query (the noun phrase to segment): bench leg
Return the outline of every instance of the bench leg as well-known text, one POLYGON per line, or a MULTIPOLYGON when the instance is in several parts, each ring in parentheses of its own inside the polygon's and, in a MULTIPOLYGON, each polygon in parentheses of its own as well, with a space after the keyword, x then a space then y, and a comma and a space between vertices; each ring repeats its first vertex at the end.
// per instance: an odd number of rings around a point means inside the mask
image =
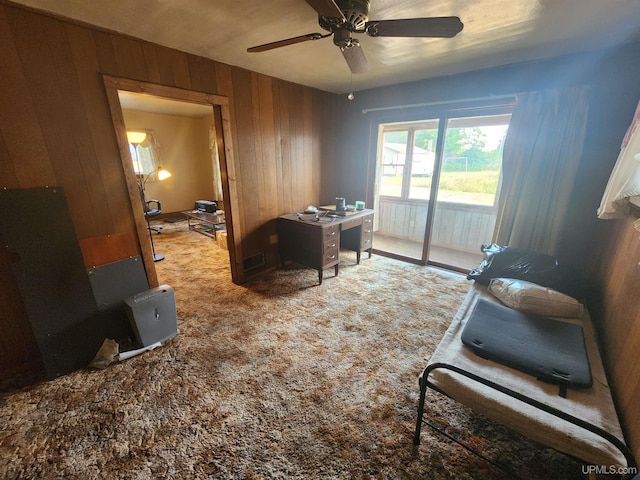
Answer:
POLYGON ((423 373, 419 380, 420 388, 420 394, 418 407, 417 414, 416 426, 413 441, 414 446, 420 445, 420 438, 422 422, 423 417, 425 400, 426 394, 426 383, 425 374, 423 373))

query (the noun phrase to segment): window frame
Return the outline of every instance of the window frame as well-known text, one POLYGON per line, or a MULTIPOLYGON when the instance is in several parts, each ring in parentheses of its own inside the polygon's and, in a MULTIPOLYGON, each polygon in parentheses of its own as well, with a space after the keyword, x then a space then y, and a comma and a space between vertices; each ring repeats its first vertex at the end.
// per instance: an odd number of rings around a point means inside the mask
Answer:
MULTIPOLYGON (((515 102, 508 102, 495 105, 488 105, 460 108, 449 107, 431 111, 427 110, 407 117, 406 120, 399 121, 396 116, 387 119, 381 118, 376 121, 378 132, 375 165, 374 191, 376 196, 391 200, 421 204, 430 202, 433 196, 433 189, 437 191, 445 150, 444 144, 451 119, 461 120, 479 117, 486 117, 508 115, 512 114, 515 102), (413 160, 413 149, 415 141, 415 132, 424 129, 437 130, 434 165, 429 195, 428 199, 411 197, 411 185, 413 160), (381 150, 384 144, 384 134, 392 131, 407 131, 406 150, 401 192, 399 196, 379 193, 382 186, 382 164, 377 160, 382 157, 381 150)), ((502 174, 499 180, 492 207, 494 209, 498 201, 502 180, 502 174)))

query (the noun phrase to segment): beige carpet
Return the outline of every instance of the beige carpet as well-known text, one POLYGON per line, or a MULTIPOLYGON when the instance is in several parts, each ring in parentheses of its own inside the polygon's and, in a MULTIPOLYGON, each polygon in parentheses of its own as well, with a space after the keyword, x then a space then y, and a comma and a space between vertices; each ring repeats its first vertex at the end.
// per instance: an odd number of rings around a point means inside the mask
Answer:
MULTIPOLYGON (((338 278, 328 269, 323 284, 317 287, 317 272, 292 266, 241 287, 231 284, 228 256, 212 239, 187 230, 186 222, 164 225, 163 234, 155 236, 156 251, 167 255, 165 260, 156 264, 160 281, 176 289, 179 334, 162 347, 103 370, 82 370, 49 382, 43 382, 0 395, 0 478, 83 479, 215 478, 264 479, 274 478, 379 479, 513 479, 425 426, 420 448, 412 445, 418 390, 417 378, 448 325, 470 284, 461 276, 375 256, 355 266, 355 253, 344 253, 338 278)), ((442 397, 429 393, 425 417, 507 467, 521 478, 583 478, 580 463, 529 441, 442 397)))

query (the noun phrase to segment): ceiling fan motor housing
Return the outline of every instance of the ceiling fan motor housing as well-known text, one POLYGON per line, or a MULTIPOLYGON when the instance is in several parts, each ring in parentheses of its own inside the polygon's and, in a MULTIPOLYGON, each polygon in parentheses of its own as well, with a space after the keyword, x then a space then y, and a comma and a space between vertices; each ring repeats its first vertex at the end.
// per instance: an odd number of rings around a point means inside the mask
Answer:
POLYGON ((347 28, 352 31, 363 30, 368 19, 370 7, 370 0, 337 0, 336 3, 345 16, 348 26, 347 28))
POLYGON ((319 15, 319 25, 324 29, 333 33, 333 43, 342 49, 349 48, 353 46, 359 45, 359 41, 350 37, 352 32, 364 32, 365 26, 368 20, 368 16, 370 5, 370 0, 337 0, 336 4, 344 15, 345 21, 341 18, 330 18, 319 15))
POLYGON ((370 0, 339 0, 335 3, 340 9, 343 14, 346 21, 337 17, 333 18, 331 17, 319 16, 319 25, 324 29, 334 33, 338 30, 345 30, 349 32, 359 31, 363 32, 367 21, 370 5, 370 0))

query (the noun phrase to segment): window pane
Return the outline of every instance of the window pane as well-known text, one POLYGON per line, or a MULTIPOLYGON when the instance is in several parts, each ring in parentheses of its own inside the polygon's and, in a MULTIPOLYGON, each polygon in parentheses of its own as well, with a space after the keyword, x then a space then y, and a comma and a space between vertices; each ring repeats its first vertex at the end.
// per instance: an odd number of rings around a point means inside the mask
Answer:
POLYGON ((148 175, 156 170, 157 164, 151 144, 143 144, 135 145, 130 143, 129 146, 134 168, 135 175, 148 175))
POLYGON ((135 145, 131 143, 129 143, 130 154, 131 156, 135 174, 139 175, 143 174, 143 168, 141 164, 140 159, 138 156, 137 150, 135 145))
POLYGON ((406 158, 408 130, 402 130, 400 131, 387 131, 383 132, 383 141, 381 151, 380 179, 379 184, 379 195, 388 196, 400 197, 402 193, 402 188, 404 169, 406 158))
POLYGON ((414 199, 428 200, 430 195, 431 185, 431 179, 435 164, 435 148, 438 131, 436 127, 435 129, 419 129, 414 132, 413 151, 411 165, 411 174, 409 192, 409 198, 414 199))
POLYGON ((502 152, 510 115, 450 119, 447 124, 443 162, 438 193, 438 200, 448 202, 465 204, 495 206, 499 183, 502 158, 502 152))
POLYGON ((400 197, 402 192, 402 186, 403 166, 398 166, 392 167, 384 165, 380 183, 380 195, 389 196, 400 197))

